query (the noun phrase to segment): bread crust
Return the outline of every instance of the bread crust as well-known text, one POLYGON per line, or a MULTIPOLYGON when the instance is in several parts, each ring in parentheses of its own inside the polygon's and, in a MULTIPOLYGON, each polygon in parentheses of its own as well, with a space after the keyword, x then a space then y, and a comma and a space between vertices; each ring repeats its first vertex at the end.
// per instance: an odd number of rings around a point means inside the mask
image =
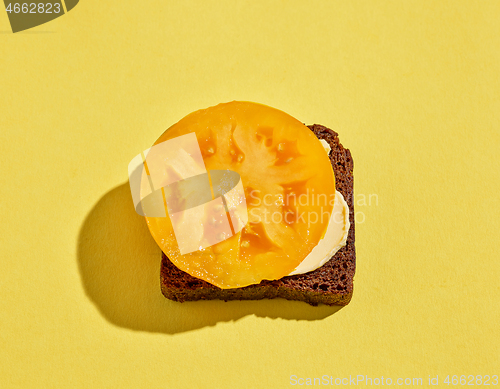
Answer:
POLYGON ((314 306, 320 304, 345 306, 350 302, 353 292, 353 280, 356 266, 354 205, 353 190, 353 161, 350 151, 342 146, 336 132, 321 125, 314 124, 307 127, 319 138, 327 141, 331 148, 329 156, 336 179, 336 189, 344 196, 349 208, 350 229, 348 233, 347 244, 342 248, 323 266, 309 273, 284 277, 278 280, 270 281, 265 280, 258 284, 241 288, 229 289, 222 289, 203 280, 198 279, 179 269, 162 253, 160 280, 161 291, 166 298, 180 302, 212 299, 229 300, 251 300, 279 298, 302 301, 314 306))

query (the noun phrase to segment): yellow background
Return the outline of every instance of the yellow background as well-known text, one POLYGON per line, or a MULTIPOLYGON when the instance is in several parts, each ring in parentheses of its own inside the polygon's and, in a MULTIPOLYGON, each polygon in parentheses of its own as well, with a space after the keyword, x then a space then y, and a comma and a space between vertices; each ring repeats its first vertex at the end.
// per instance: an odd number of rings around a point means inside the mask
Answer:
POLYGON ((500 161, 500 1, 270 1, 148 1, 134 2, 83 0, 71 13, 25 33, 11 34, 6 13, 0 11, 0 211, 0 388, 271 388, 290 387, 290 376, 305 377, 364 375, 372 377, 422 377, 425 387, 429 376, 463 375, 499 375, 499 303, 500 161), (342 143, 351 150, 355 163, 357 273, 352 303, 342 309, 284 301, 175 303, 162 298, 159 289, 159 254, 140 217, 134 214, 126 182, 128 162, 140 151, 150 146, 165 129, 192 111, 230 100, 251 100, 279 108, 306 123, 321 123, 339 131, 342 143))

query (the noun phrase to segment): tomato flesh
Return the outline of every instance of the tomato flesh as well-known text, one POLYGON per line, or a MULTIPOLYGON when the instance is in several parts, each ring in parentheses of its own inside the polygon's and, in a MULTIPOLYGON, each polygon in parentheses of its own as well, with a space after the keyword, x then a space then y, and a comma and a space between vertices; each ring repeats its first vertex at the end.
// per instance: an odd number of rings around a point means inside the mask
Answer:
POLYGON ((221 288, 234 288, 281 278, 295 269, 317 244, 324 234, 328 225, 335 195, 335 179, 329 159, 317 137, 303 124, 286 113, 264 105, 247 102, 230 102, 192 113, 175 124, 162 134, 154 144, 195 132, 207 170, 232 170, 240 174, 245 192, 249 223, 239 232, 227 240, 201 250, 181 255, 176 242, 170 218, 146 217, 147 224, 153 237, 162 250, 177 267, 193 276, 207 281, 221 288))

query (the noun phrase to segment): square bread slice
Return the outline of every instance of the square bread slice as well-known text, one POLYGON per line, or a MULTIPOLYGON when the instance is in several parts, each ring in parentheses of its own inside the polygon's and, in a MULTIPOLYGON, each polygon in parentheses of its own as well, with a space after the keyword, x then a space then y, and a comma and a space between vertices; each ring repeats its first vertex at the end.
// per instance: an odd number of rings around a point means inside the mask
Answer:
POLYGON ((323 266, 309 273, 284 277, 278 280, 267 281, 241 288, 229 289, 221 289, 203 280, 198 279, 179 269, 162 252, 161 272, 160 277, 161 291, 166 298, 180 302, 210 299, 231 300, 255 300, 267 298, 284 298, 290 300, 299 300, 315 306, 321 303, 328 305, 347 305, 352 297, 356 259, 355 252, 355 229, 353 195, 353 161, 350 151, 341 145, 337 133, 321 125, 315 125, 308 126, 319 139, 323 139, 330 145, 331 149, 329 156, 336 179, 336 188, 344 197, 349 207, 350 228, 346 246, 341 249, 323 266))

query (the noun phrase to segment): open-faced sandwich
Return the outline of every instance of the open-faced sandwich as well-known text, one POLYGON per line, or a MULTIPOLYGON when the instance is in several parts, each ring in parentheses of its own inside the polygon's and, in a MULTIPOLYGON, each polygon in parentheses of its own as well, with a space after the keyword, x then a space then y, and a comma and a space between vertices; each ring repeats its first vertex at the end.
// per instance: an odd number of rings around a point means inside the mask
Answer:
POLYGON ((236 300, 280 297, 291 300, 301 300, 310 304, 347 305, 352 296, 355 267, 353 188, 353 162, 350 152, 340 144, 337 133, 321 125, 305 125, 284 112, 264 105, 247 102, 230 102, 194 112, 184 118, 164 132, 150 149, 143 153, 140 198, 157 198, 150 202, 163 209, 163 213, 137 210, 144 215, 150 232, 162 251, 160 278, 161 290, 165 297, 179 302, 206 299, 236 300))

